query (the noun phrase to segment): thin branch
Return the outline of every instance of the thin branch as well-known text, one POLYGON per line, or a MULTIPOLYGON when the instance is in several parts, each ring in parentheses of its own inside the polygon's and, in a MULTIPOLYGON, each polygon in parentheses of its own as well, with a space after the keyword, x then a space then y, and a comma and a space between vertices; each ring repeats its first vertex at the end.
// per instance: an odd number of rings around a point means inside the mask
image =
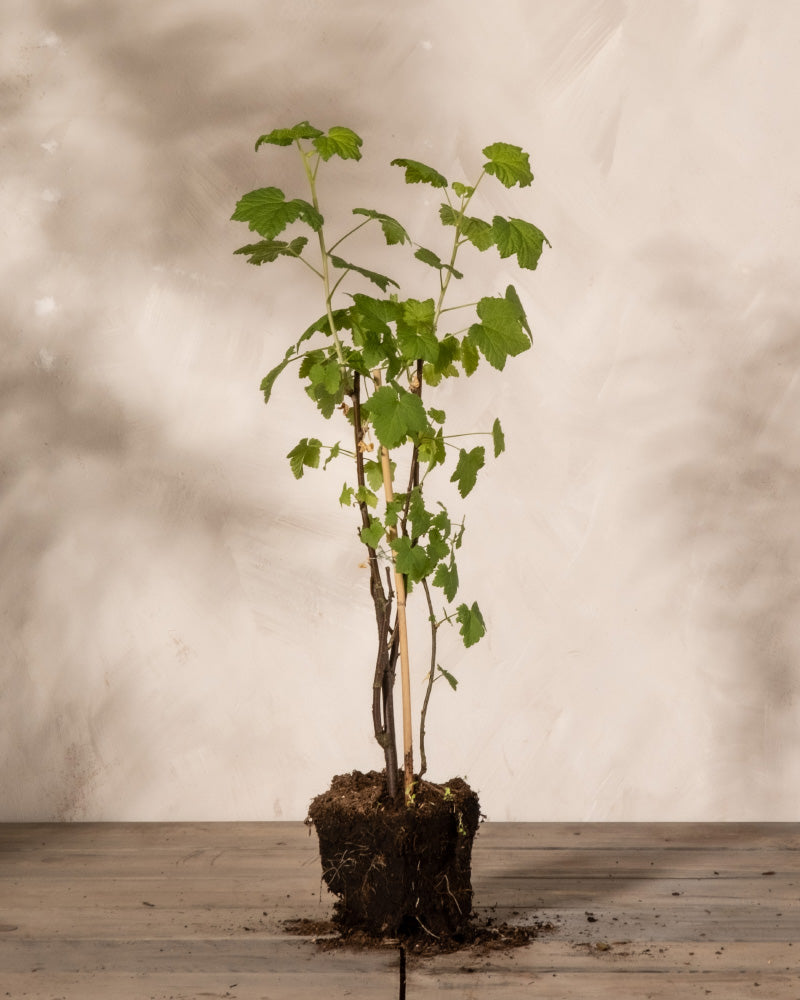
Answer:
POLYGON ((427 685, 420 716, 420 736, 419 740, 420 750, 420 769, 419 774, 420 778, 427 772, 427 762, 425 748, 425 727, 428 707, 433 685, 436 677, 437 635, 438 625, 435 620, 435 615, 428 585, 427 578, 423 577, 422 584, 428 606, 431 637, 431 658, 427 685))

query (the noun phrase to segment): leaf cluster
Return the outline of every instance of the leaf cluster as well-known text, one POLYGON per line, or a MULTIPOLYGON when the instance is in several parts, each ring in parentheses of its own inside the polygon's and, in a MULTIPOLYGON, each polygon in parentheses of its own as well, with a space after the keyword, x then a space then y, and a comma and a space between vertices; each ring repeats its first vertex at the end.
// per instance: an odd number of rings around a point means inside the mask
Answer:
MULTIPOLYGON (((317 274, 323 286, 324 312, 288 348, 260 384, 267 402, 278 377, 292 364, 308 396, 326 419, 338 414, 348 424, 353 450, 306 436, 287 454, 294 477, 346 457, 352 469, 339 497, 341 504, 362 509, 361 540, 373 556, 391 558, 410 588, 428 582, 440 592, 445 607, 431 625, 456 624, 465 646, 474 645, 487 630, 478 603, 463 602, 450 610, 459 592, 458 554, 464 537, 464 519, 456 521, 441 501, 428 506, 428 475, 443 467, 462 499, 474 489, 487 458, 485 444, 462 447, 454 442, 445 411, 431 404, 427 394, 445 380, 472 376, 483 361, 498 372, 532 345, 532 334, 519 292, 510 283, 503 294, 486 294, 476 302, 444 307, 452 288, 465 274, 459 256, 465 246, 482 253, 492 249, 527 272, 536 268, 548 239, 537 226, 523 219, 494 214, 487 220, 469 213, 470 204, 486 176, 507 188, 530 186, 533 180, 528 154, 518 146, 498 141, 483 148, 483 164, 474 182, 450 181, 436 169, 414 159, 397 158, 391 164, 403 170, 406 183, 429 185, 444 195, 437 216, 443 228, 444 253, 416 243, 397 219, 372 207, 353 207, 354 226, 330 244, 318 199, 317 176, 320 165, 334 158, 359 161, 363 140, 349 128, 336 126, 324 131, 306 121, 260 135, 255 146, 297 147, 307 181, 308 197, 289 197, 276 186, 261 187, 239 198, 232 219, 245 224, 262 239, 235 250, 256 267, 285 258, 297 260, 317 274), (347 260, 338 249, 352 234, 366 226, 375 228, 387 247, 409 247, 415 259, 434 272, 431 297, 401 297, 399 283, 389 275, 347 260), (381 500, 384 477, 381 450, 404 449, 409 469, 407 490, 381 500)), ((505 450, 505 438, 498 418, 488 430, 476 432, 491 437, 494 458, 505 450)), ((455 678, 437 664, 437 672, 455 687, 455 678)))

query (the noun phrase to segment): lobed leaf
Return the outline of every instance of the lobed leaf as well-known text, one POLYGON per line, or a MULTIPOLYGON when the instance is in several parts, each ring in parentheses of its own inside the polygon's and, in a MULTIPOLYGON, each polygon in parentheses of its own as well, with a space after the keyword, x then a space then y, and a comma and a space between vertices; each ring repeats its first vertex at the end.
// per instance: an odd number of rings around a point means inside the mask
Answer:
POLYGON ((362 144, 362 140, 355 132, 348 128, 340 126, 332 126, 327 133, 312 137, 312 143, 324 161, 327 161, 334 155, 344 159, 360 160, 361 156, 360 148, 362 144))
MULTIPOLYGON (((310 339, 317 333, 323 333, 328 336, 331 336, 330 322, 327 313, 321 316, 305 330, 295 345, 294 350, 298 350, 301 344, 310 339)), ((351 321, 350 310, 346 308, 340 308, 332 312, 335 327, 337 331, 351 328, 351 321)))
POLYGON ((369 209, 359 208, 354 208, 352 214, 363 215, 380 223, 387 245, 392 245, 410 243, 411 239, 404 227, 394 218, 384 213, 369 209))
POLYGON ((302 365, 300 375, 307 375, 313 387, 324 390, 328 394, 334 395, 339 389, 341 382, 341 370, 337 359, 334 355, 312 363, 307 373, 302 365))
POLYGON ((422 434, 418 444, 418 452, 420 461, 428 464, 430 468, 444 464, 446 457, 446 453, 442 430, 440 427, 435 434, 431 431, 422 434))
POLYGON ((422 401, 418 396, 399 387, 387 385, 376 390, 368 402, 368 412, 380 443, 388 448, 393 448, 403 444, 411 435, 423 432, 428 426, 427 417, 422 401))
POLYGON ((478 642, 486 633, 486 626, 478 604, 474 601, 471 607, 461 603, 457 610, 456 617, 461 626, 459 630, 465 646, 468 647, 478 642))
POLYGON ((288 146, 300 139, 313 139, 322 135, 322 131, 310 125, 307 120, 290 128, 281 128, 273 130, 269 133, 260 136, 255 145, 256 152, 262 144, 270 144, 280 146, 288 146))
POLYGON ((449 185, 445 177, 433 168, 416 160, 404 158, 399 158, 391 161, 391 165, 396 165, 405 168, 405 183, 427 183, 436 188, 445 188, 449 185))
POLYGON ((508 356, 515 356, 530 348, 530 340, 523 330, 516 308, 508 299, 499 297, 485 297, 479 301, 477 309, 480 322, 471 326, 469 332, 470 341, 476 345, 490 364, 498 370, 503 370, 508 356))
POLYGON ((465 216, 453 209, 450 205, 443 203, 440 207, 439 215, 443 225, 454 226, 460 225, 460 232, 467 239, 480 251, 484 251, 494 245, 496 238, 492 226, 487 222, 476 217, 465 216))
POLYGON ((397 572, 407 576, 413 582, 418 582, 428 575, 431 567, 425 549, 421 546, 413 544, 411 539, 406 537, 392 539, 391 546, 395 553, 397 572))
POLYGON ((435 320, 435 308, 433 299, 422 300, 408 299, 403 304, 402 318, 397 324, 397 342, 404 360, 411 361, 422 359, 429 362, 435 362, 439 354, 439 343, 434 330, 435 320))
POLYGON ((298 479, 303 476, 305 467, 319 468, 321 442, 315 438, 304 438, 287 454, 294 476, 298 479))
POLYGON ((399 288, 400 287, 396 281, 382 274, 361 267, 348 262, 335 255, 328 254, 332 265, 338 269, 353 271, 363 276, 386 292, 389 285, 399 288))
POLYGON ((323 465, 323 470, 327 469, 328 464, 336 458, 337 458, 340 453, 341 449, 340 443, 338 442, 329 449, 329 453, 323 465))
POLYGON ((296 199, 286 202, 284 192, 274 186, 255 190, 243 196, 237 203, 235 211, 231 217, 232 221, 244 221, 249 223, 249 228, 257 232, 267 240, 272 240, 277 236, 291 223, 299 219, 305 222, 315 231, 319 231, 323 223, 323 217, 311 204, 301 199, 296 199))
POLYGON ((375 508, 378 502, 378 498, 375 492, 369 489, 365 486, 359 486, 354 495, 357 502, 364 503, 371 508, 375 508))
POLYGON ((493 220, 492 228, 496 238, 496 244, 501 257, 506 258, 516 254, 518 263, 521 268, 535 270, 546 242, 550 246, 549 242, 541 230, 534 225, 523 220, 515 218, 506 219, 496 215, 493 220))
POLYGON ((375 517, 370 517, 370 523, 368 528, 362 527, 360 531, 360 539, 364 544, 373 549, 377 548, 384 536, 385 530, 380 520, 375 517))
POLYGON ((260 265, 264 263, 272 262, 282 256, 299 257, 308 241, 306 237, 297 237, 289 243, 281 241, 269 240, 263 240, 258 243, 244 246, 234 251, 234 254, 242 254, 249 255, 248 262, 254 265, 260 265))
POLYGON ((432 519, 432 515, 426 510, 422 494, 420 487, 415 487, 411 492, 408 510, 412 531, 413 538, 417 538, 426 533, 431 525, 432 519))
POLYGON ((483 148, 483 153, 489 160, 483 165, 486 173, 493 175, 508 189, 518 183, 522 187, 529 186, 534 179, 530 168, 529 155, 523 151, 521 147, 502 142, 498 142, 483 148))
POLYGON ((449 271, 456 279, 463 279, 463 273, 457 270, 451 265, 443 263, 439 257, 432 250, 421 247, 415 252, 414 257, 424 263, 440 271, 445 270, 449 271))
POLYGON ((460 448, 458 462, 450 481, 456 483, 461 497, 466 497, 476 484, 478 471, 485 465, 485 450, 483 446, 477 446, 469 451, 460 448))
POLYGON ((339 502, 341 506, 350 506, 353 501, 354 492, 353 488, 349 486, 345 483, 339 498, 339 502))
POLYGON ((451 558, 450 563, 446 564, 441 561, 438 565, 432 582, 434 585, 443 589, 445 596, 448 601, 453 601, 458 590, 459 582, 458 572, 455 560, 451 558))
POLYGON ((268 373, 262 380, 260 385, 260 389, 264 394, 264 401, 268 404, 273 387, 276 380, 293 358, 287 355, 279 364, 272 369, 268 373))
POLYGON ((426 548, 429 561, 432 566, 437 566, 450 553, 450 549, 447 543, 442 537, 441 533, 434 528, 430 528, 428 535, 428 544, 426 548))
MULTIPOLYGON (((383 471, 382 462, 369 460, 364 463, 364 469, 366 478, 369 485, 373 490, 379 490, 383 485, 383 471)), ((392 477, 394 477, 396 470, 396 463, 390 460, 390 468, 392 477)))
POLYGON ((505 297, 514 309, 518 319, 532 341, 532 334, 524 307, 514 286, 508 285, 505 293, 505 297))

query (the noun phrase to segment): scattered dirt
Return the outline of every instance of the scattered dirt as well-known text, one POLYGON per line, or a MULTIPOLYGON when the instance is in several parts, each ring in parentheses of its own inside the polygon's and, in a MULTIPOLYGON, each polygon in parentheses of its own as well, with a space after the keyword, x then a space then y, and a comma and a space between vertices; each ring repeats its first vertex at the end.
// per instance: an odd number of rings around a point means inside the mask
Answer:
POLYGON ((317 921, 309 919, 295 919, 284 921, 283 926, 288 934, 315 937, 317 946, 324 951, 341 949, 362 950, 393 950, 402 945, 410 955, 428 956, 470 950, 473 955, 478 956, 525 946, 543 933, 554 930, 554 925, 546 921, 524 926, 496 923, 491 917, 483 920, 474 918, 460 934, 436 939, 430 936, 418 935, 393 937, 376 937, 360 931, 340 932, 333 921, 317 921))
POLYGON ((383 772, 355 772, 334 777, 330 789, 313 800, 309 809, 309 821, 315 825, 319 840, 323 879, 337 899, 334 908, 334 925, 345 938, 360 932, 372 938, 429 938, 435 941, 462 936, 470 931, 472 910, 471 847, 480 819, 478 797, 460 777, 440 785, 417 779, 414 806, 406 809, 401 791, 394 800, 389 797, 383 772))

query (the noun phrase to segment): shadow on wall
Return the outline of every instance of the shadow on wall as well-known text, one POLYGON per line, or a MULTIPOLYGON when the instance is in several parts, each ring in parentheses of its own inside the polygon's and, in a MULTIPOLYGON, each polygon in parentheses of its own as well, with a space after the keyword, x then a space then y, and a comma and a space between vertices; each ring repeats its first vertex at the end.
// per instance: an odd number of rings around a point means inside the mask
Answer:
MULTIPOLYGON (((229 529, 262 538, 275 513, 228 485, 223 434, 206 447, 201 431, 177 431, 163 402, 174 389, 194 403, 195 384, 220 384, 237 334, 222 322, 231 290, 221 283, 216 300, 203 297, 208 276, 245 266, 228 252, 241 241, 228 219, 256 158, 243 156, 259 130, 284 117, 348 117, 345 107, 361 98, 336 61, 311 60, 301 76, 297 71, 298 41, 316 12, 295 4, 276 27, 272 6, 148 2, 141 5, 39 3, 25 11, 27 37, 40 40, 23 51, 23 72, 5 104, 7 134, 20 196, 32 206, 10 251, 18 304, 6 316, 0 423, 2 430, 0 518, 0 613, 8 642, 0 687, 5 719, 0 737, 0 795, 8 818, 81 819, 123 802, 146 815, 148 783, 178 751, 161 733, 171 722, 186 734, 196 730, 197 711, 226 712, 206 674, 215 669, 228 689, 237 687, 229 642, 253 623, 225 537, 229 529), (178 309, 222 309, 216 342, 189 342, 143 313, 153 282, 167 286, 178 309), (208 647, 197 653, 186 633, 194 628, 208 647), (194 270, 204 284, 191 288, 181 277, 194 270), (227 599, 223 626, 212 618, 227 599), (213 620, 198 623, 198 607, 213 620)), ((359 39, 349 17, 333 11, 315 25, 309 45, 332 45, 345 66, 359 39)), ((213 432, 215 399, 196 409, 213 432)), ((214 734, 206 733, 196 755, 213 752, 214 734)), ((247 694, 229 695, 232 719, 247 694)), ((202 784, 202 759, 193 778, 202 784)), ((232 723, 225 739, 238 739, 232 723)))
MULTIPOLYGON (((68 126, 79 135, 96 162, 97 180, 92 193, 96 208, 88 226, 85 214, 63 210, 53 224, 53 238, 72 246, 80 233, 86 247, 97 247, 99 238, 117 236, 115 200, 136 198, 140 217, 133 232, 127 228, 124 238, 140 238, 146 251, 180 258, 184 266, 195 264, 206 270, 210 239, 218 239, 220 248, 242 242, 228 221, 236 200, 264 170, 252 151, 256 136, 272 127, 307 118, 328 125, 362 121, 365 105, 373 115, 377 100, 364 79, 363 50, 383 51, 386 26, 365 3, 329 7, 306 3, 277 5, 248 0, 239 4, 150 1, 133 7, 119 3, 96 5, 41 4, 43 22, 63 40, 64 49, 80 62, 85 79, 70 81, 74 112, 88 89, 96 110, 87 133, 74 119, 68 126), (115 192, 102 172, 115 161, 117 140, 133 144, 134 169, 115 192)), ((271 166, 272 182, 281 184, 290 161, 277 158, 271 166)), ((225 264, 215 260, 214 271, 224 270, 225 264)), ((227 261, 228 266, 241 268, 242 261, 227 261)))
POLYGON ((2 783, 6 808, 16 803, 32 813, 62 820, 81 819, 103 764, 111 764, 116 774, 143 774, 159 766, 156 743, 128 715, 137 703, 159 709, 164 724, 170 717, 152 691, 168 622, 185 623, 184 603, 204 598, 192 576, 201 560, 220 548, 222 526, 253 516, 246 500, 236 501, 210 461, 205 466, 171 446, 156 422, 125 411, 109 393, 85 376, 55 362, 32 364, 22 351, 14 361, 7 357, 0 392, 4 449, 0 466, 3 488, 0 500, 0 557, 5 570, 0 585, 0 606, 7 640, 1 698, 8 717, 3 727, 2 783), (100 747, 103 741, 122 750, 116 760, 100 747))
POLYGON ((679 577, 686 591, 678 598, 676 628, 682 628, 703 657, 713 759, 697 762, 700 770, 708 769, 709 787, 720 789, 719 814, 732 796, 744 814, 726 818, 754 819, 780 812, 789 786, 798 780, 796 746, 800 630, 797 613, 800 594, 798 513, 800 506, 800 309, 797 302, 797 275, 771 263, 759 269, 738 268, 703 248, 663 243, 644 256, 668 277, 652 296, 653 316, 672 317, 671 342, 665 349, 663 395, 650 401, 648 455, 642 455, 642 467, 656 471, 638 498, 670 533, 648 557, 658 559, 668 550, 682 564, 679 577))

